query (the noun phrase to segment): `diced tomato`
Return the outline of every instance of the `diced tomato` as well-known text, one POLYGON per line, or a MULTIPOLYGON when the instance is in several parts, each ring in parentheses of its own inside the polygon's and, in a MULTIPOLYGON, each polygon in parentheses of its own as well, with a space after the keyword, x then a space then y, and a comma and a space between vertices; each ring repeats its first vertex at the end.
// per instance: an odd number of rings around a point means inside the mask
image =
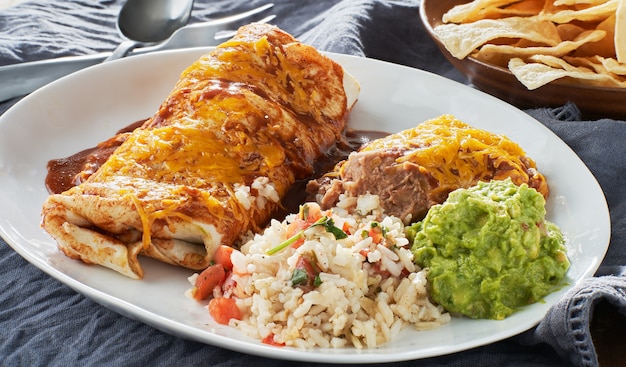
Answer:
POLYGON ((307 208, 304 211, 304 216, 302 219, 306 221, 307 223, 311 224, 315 222, 321 218, 322 214, 321 209, 319 205, 315 203, 309 203, 305 204, 307 208))
POLYGON ((213 261, 217 264, 221 264, 226 270, 231 270, 233 267, 231 256, 234 250, 232 247, 224 245, 220 245, 215 252, 213 257, 213 261))
POLYGON ((309 283, 312 283, 317 273, 312 261, 311 260, 308 256, 301 256, 298 259, 297 263, 296 261, 296 269, 303 269, 305 270, 309 280, 309 283))
POLYGON ((286 238, 289 238, 293 236, 301 230, 308 228, 310 224, 303 220, 299 218, 296 218, 293 222, 289 223, 286 230, 286 238))
POLYGON ((351 233, 350 229, 351 230, 350 226, 348 222, 344 222, 342 228, 342 229, 345 233, 349 235, 350 233, 351 235, 351 233))
POLYGON ((378 244, 382 242, 383 237, 381 228, 378 226, 370 228, 368 234, 372 239, 374 243, 378 244))
POLYGON ((274 335, 275 334, 271 333, 262 339, 262 343, 275 346, 279 346, 281 347, 286 345, 283 343, 279 343, 274 340, 274 335))
POLYGON ((370 251, 368 250, 370 249, 363 249, 358 252, 367 260, 367 257, 370 251))
POLYGON ((220 286, 226 277, 226 273, 223 266, 220 264, 215 264, 210 266, 201 272, 197 278, 195 283, 195 287, 193 291, 193 295, 194 299, 199 300, 206 299, 211 296, 215 287, 220 286))
POLYGON ((378 262, 371 263, 372 269, 373 269, 375 273, 379 274, 384 277, 390 277, 391 275, 391 273, 387 270, 383 270, 381 267, 382 265, 380 261, 376 261, 378 262))
MULTIPOLYGON (((308 228, 311 224, 299 218, 297 218, 287 226, 286 233, 286 238, 288 239, 292 237, 302 230, 308 228)), ((301 237, 294 242, 291 246, 297 248, 303 244, 305 240, 301 237)))
POLYGON ((210 314, 216 322, 220 324, 227 325, 231 319, 241 320, 241 313, 239 309, 236 304, 235 300, 231 298, 226 298, 220 297, 211 299, 208 306, 210 314))
POLYGON ((299 247, 303 244, 304 244, 304 238, 300 238, 294 242, 291 246, 294 248, 298 248, 299 247))

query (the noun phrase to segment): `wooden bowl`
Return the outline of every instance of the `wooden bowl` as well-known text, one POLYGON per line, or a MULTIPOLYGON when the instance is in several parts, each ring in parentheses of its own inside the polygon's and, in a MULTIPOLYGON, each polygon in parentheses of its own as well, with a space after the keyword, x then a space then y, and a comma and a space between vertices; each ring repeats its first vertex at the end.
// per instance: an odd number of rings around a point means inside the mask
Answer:
POLYGON ((471 57, 460 60, 451 55, 433 32, 433 28, 442 23, 442 15, 456 5, 469 2, 469 0, 422 0, 420 10, 420 17, 430 35, 446 58, 477 88, 522 109, 546 107, 557 107, 569 102, 575 103, 583 115, 587 119, 603 118, 626 119, 626 88, 603 87, 579 84, 565 79, 557 80, 531 91, 522 85, 508 69, 483 62, 471 57))

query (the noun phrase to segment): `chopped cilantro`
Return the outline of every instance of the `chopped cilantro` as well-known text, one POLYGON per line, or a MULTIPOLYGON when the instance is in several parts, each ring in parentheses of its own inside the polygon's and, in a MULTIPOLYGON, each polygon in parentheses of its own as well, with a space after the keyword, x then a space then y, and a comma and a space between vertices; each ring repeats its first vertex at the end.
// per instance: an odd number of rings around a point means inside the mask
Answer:
POLYGON ((298 269, 295 269, 292 275, 292 285, 295 286, 300 285, 304 285, 308 283, 308 275, 305 269, 300 268, 296 268, 298 269))
POLYGON ((323 282, 320 277, 318 273, 315 277, 314 282, 314 286, 316 287, 320 286, 323 282))

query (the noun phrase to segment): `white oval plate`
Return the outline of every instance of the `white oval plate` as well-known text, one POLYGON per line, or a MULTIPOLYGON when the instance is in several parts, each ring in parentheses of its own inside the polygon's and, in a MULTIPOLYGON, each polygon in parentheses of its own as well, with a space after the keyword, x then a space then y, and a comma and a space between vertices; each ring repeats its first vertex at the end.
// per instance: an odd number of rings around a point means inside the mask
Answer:
POLYGON ((31 94, 0 117, 0 235, 22 256, 45 272, 93 300, 123 315, 134 318, 174 335, 242 352, 271 358, 334 363, 368 363, 410 360, 452 353, 497 341, 520 333, 536 325, 565 292, 582 279, 593 275, 603 258, 608 247, 610 232, 609 214, 603 192, 589 170, 571 149, 548 129, 525 113, 495 98, 466 86, 420 70, 368 59, 335 54, 331 55, 361 82, 362 92, 349 122, 354 128, 396 132, 442 114, 452 114, 470 125, 506 135, 521 145, 547 177, 552 192, 547 205, 548 219, 558 224, 567 236, 568 253, 572 264, 567 277, 570 285, 502 321, 455 318, 447 325, 435 330, 418 332, 407 327, 396 340, 375 349, 304 350, 272 347, 246 337, 236 330, 215 324, 204 307, 182 295, 189 285, 186 278, 193 272, 142 258, 146 276, 140 281, 128 279, 110 270, 69 259, 58 251, 54 241, 39 227, 41 206, 47 195, 44 182, 48 160, 67 156, 105 140, 122 127, 153 114, 172 88, 182 70, 208 49, 190 49, 133 57, 92 67, 59 80, 31 94))

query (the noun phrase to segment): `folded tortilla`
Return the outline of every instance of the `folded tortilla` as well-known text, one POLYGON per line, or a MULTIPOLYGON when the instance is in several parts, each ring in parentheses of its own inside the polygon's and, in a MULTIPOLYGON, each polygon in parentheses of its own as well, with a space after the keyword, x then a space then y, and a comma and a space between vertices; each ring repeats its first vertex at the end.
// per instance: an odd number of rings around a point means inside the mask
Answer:
POLYGON ((173 90, 154 115, 130 134, 101 167, 80 184, 60 194, 51 194, 44 204, 42 226, 57 242, 60 249, 69 257, 104 266, 135 279, 143 278, 143 270, 138 260, 140 254, 168 263, 198 270, 207 268, 218 245, 232 245, 246 232, 259 230, 280 205, 280 200, 295 181, 305 179, 313 173, 314 163, 339 141, 347 123, 348 115, 358 96, 359 84, 335 62, 274 26, 258 24, 241 27, 236 36, 202 57, 184 71, 173 90))

